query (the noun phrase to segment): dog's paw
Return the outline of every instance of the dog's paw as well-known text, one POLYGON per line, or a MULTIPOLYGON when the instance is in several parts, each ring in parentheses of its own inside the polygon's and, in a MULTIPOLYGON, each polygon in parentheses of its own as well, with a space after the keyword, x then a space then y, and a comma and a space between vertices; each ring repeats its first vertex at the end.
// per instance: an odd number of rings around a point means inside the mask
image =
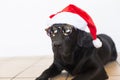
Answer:
POLYGON ((39 77, 34 80, 49 80, 47 78, 43 78, 39 77))

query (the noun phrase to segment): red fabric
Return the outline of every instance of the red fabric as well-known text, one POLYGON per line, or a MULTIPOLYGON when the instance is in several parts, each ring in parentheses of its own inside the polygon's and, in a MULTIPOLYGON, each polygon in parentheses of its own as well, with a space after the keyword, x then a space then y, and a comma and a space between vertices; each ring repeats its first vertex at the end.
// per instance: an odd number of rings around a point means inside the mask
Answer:
POLYGON ((71 4, 66 7, 61 11, 57 13, 50 16, 50 18, 51 18, 58 14, 58 13, 65 12, 69 12, 74 13, 80 16, 86 21, 91 34, 94 40, 96 39, 96 31, 97 33, 96 27, 91 17, 83 10, 72 4, 71 4))

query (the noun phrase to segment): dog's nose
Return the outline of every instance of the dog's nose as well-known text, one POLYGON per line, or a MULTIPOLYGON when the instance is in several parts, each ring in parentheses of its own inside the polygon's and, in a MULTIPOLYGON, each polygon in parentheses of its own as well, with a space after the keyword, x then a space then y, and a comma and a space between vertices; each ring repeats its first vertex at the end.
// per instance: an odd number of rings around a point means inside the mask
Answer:
POLYGON ((60 44, 54 44, 55 45, 53 46, 58 48, 62 45, 60 44))
POLYGON ((59 42, 55 42, 54 41, 53 46, 59 48, 61 45, 61 43, 59 42))

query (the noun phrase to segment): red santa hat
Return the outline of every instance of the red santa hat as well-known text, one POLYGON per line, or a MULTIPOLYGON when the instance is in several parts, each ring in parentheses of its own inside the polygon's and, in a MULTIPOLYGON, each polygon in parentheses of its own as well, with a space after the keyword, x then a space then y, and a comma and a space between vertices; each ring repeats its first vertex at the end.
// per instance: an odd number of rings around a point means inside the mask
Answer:
POLYGON ((76 27, 81 30, 85 31, 85 27, 88 26, 89 29, 93 39, 93 43, 94 47, 99 48, 102 46, 102 41, 101 43, 100 39, 97 38, 96 33, 97 32, 96 27, 91 17, 83 10, 72 4, 71 4, 66 7, 61 11, 55 14, 50 15, 50 19, 48 25, 48 26, 52 26, 54 24, 58 24, 56 23, 60 24, 58 23, 64 24, 64 23, 72 25, 75 27, 76 27))

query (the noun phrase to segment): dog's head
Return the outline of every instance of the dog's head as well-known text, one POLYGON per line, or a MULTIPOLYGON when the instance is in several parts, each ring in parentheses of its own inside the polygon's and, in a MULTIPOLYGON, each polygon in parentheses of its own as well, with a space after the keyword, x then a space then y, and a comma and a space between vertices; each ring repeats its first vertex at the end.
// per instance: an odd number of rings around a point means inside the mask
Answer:
POLYGON ((88 44, 90 44, 91 39, 92 40, 89 34, 84 31, 78 29, 71 25, 65 24, 55 24, 50 27, 46 29, 47 34, 50 36, 52 43, 53 50, 55 53, 62 52, 59 54, 67 55, 71 54, 71 53, 75 47, 77 45, 81 47, 89 47, 88 44))

